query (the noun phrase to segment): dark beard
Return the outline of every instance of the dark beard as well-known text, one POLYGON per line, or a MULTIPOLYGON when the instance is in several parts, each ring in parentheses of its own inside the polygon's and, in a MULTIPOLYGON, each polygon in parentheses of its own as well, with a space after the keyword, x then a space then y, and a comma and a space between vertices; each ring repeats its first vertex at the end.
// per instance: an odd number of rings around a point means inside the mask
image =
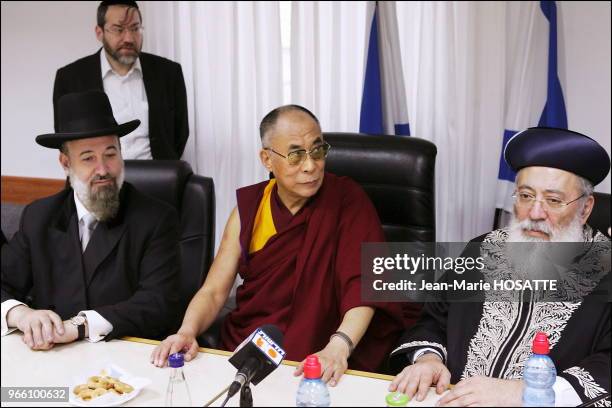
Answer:
POLYGON ((139 58, 140 54, 140 50, 134 48, 135 55, 127 57, 128 56, 122 56, 119 54, 119 50, 113 51, 105 40, 103 40, 103 45, 104 49, 109 56, 115 61, 120 64, 126 66, 130 66, 139 58))

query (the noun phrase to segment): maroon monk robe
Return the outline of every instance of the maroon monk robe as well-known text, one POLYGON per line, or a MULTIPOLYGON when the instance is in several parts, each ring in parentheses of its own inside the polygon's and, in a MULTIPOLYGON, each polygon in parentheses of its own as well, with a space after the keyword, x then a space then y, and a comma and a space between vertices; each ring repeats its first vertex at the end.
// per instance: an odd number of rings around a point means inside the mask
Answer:
POLYGON ((237 202, 241 225, 240 240, 242 251, 238 272, 245 282, 237 289, 236 298, 237 308, 226 317, 222 331, 222 347, 231 351, 258 327, 267 324, 277 325, 284 334, 284 346, 289 360, 301 361, 308 355, 324 349, 331 335, 338 329, 346 312, 357 306, 371 306, 377 309, 366 333, 349 360, 349 368, 371 371, 377 371, 404 327, 402 306, 398 303, 367 303, 360 300, 360 251, 362 242, 384 242, 384 236, 376 211, 362 188, 349 178, 325 172, 324 181, 318 193, 305 204, 303 208, 288 220, 274 208, 278 203, 271 203, 277 234, 270 238, 263 248, 252 254, 248 254, 254 221, 267 181, 237 190, 237 202))

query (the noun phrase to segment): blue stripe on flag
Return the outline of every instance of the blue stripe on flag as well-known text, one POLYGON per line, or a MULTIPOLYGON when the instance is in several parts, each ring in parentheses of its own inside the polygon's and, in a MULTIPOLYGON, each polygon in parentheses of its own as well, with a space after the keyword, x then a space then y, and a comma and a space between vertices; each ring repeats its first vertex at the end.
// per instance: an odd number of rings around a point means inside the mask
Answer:
MULTIPOLYGON (((567 129, 567 117, 562 90, 557 71, 558 67, 557 60, 557 32, 556 9, 555 1, 543 1, 540 1, 540 8, 549 22, 550 26, 549 31, 549 46, 547 74, 547 96, 545 105, 539 121, 538 126, 542 126, 563 128, 567 129)), ((505 147, 509 140, 518 131, 510 130, 504 130, 502 152, 500 156, 500 161, 498 179, 514 182, 516 173, 510 169, 504 159, 503 154, 505 147)))
POLYGON ((511 137, 518 133, 517 131, 513 130, 505 130, 504 132, 503 141, 502 152, 500 156, 500 161, 499 168, 498 179, 502 180, 506 180, 510 182, 514 182, 515 180, 516 174, 509 166, 504 159, 504 151, 507 144, 511 137))
POLYGON ((383 117, 382 92, 382 84, 380 72, 380 67, 378 43, 378 27, 377 20, 378 10, 376 5, 373 17, 369 40, 365 79, 362 100, 360 118, 360 132, 374 134, 384 134, 383 117))
POLYGON ((539 121, 538 126, 554 127, 568 129, 567 117, 563 94, 560 82, 558 77, 557 62, 557 17, 555 1, 541 1, 540 4, 541 9, 550 24, 549 35, 549 52, 548 71, 547 96, 546 103, 539 121))
POLYGON ((396 124, 394 125, 395 135, 410 136, 410 128, 408 123, 404 124, 396 124))

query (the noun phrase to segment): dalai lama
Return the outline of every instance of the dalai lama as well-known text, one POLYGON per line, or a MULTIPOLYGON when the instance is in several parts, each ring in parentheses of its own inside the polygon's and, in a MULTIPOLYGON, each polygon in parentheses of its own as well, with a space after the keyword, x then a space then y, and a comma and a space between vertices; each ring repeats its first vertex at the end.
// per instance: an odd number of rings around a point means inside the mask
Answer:
MULTIPOLYGON (((237 308, 226 317, 221 337, 223 349, 233 350, 258 327, 264 324, 276 324, 284 334, 284 348, 287 352, 286 359, 299 361, 316 352, 322 362, 324 380, 334 386, 347 367, 375 372, 379 368, 402 327, 408 324, 399 304, 369 304, 361 301, 360 268, 360 243, 384 241, 384 235, 375 209, 360 186, 350 179, 325 172, 325 159, 330 148, 323 138, 317 118, 305 108, 293 104, 277 108, 265 116, 260 126, 261 146, 260 161, 275 178, 237 190, 237 206, 231 213, 224 232, 220 248, 204 284, 191 302, 178 333, 167 338, 152 354, 151 363, 163 366, 169 353, 185 350, 187 361, 197 354, 196 337, 210 326, 227 298, 237 273, 245 280, 236 292, 237 308)), ((301 375, 301 365, 294 374, 301 375)))

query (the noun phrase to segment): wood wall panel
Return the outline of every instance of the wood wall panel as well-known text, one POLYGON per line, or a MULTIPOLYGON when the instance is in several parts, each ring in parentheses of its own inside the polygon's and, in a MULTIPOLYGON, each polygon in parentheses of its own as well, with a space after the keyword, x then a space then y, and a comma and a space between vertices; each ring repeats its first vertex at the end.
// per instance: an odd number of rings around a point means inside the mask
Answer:
POLYGON ((1 201, 4 202, 19 204, 28 204, 35 200, 52 195, 62 190, 65 185, 65 180, 59 179, 31 178, 27 177, 5 176, 1 176, 1 201))

